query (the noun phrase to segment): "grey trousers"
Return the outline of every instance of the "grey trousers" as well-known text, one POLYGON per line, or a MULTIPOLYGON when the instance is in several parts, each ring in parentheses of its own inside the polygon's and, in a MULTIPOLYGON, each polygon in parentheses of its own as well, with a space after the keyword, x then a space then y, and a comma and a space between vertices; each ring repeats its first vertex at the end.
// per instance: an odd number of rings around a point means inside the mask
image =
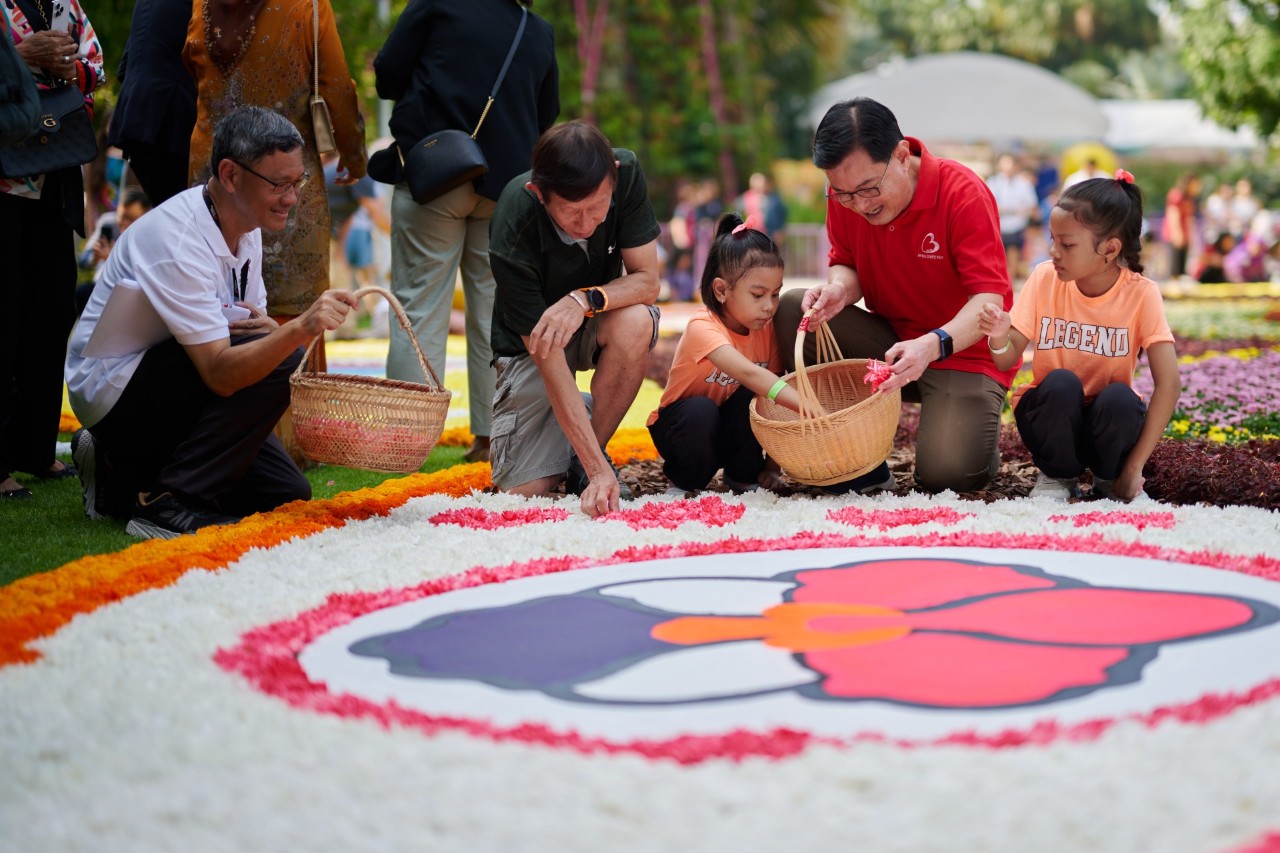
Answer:
MULTIPOLYGON (((492 404, 496 383, 490 340, 495 285, 488 259, 489 221, 496 203, 475 193, 473 185, 467 183, 422 206, 414 202, 406 184, 395 186, 392 203, 391 258, 391 289, 403 306, 432 370, 444 382, 447 341, 456 280, 461 268, 465 305, 470 430, 474 436, 491 435, 492 404)), ((409 339, 393 317, 390 322, 390 344, 386 371, 389 378, 422 383, 425 378, 409 339)))
MULTIPOLYGON (((976 373, 928 367, 919 380, 903 387, 903 400, 922 404, 916 450, 915 481, 919 488, 934 492, 949 490, 957 492, 977 491, 987 485, 998 471, 1000 418, 1007 390, 992 378, 976 373)), ((899 339, 886 320, 862 309, 849 306, 828 323, 845 358, 884 358, 885 352, 899 339)), ((794 348, 804 291, 796 289, 784 293, 773 322, 786 370, 794 370, 794 348)), ((809 364, 816 359, 811 335, 805 340, 804 363, 809 364)))

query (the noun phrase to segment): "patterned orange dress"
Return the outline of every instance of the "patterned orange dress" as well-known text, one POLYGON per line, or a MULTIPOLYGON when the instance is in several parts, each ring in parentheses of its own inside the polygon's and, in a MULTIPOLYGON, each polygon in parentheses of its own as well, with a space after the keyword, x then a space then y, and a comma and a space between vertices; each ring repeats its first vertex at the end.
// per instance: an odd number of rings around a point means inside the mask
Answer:
MULTIPOLYGON (((313 0, 195 0, 182 57, 198 87, 198 114, 191 141, 189 175, 192 185, 208 178, 214 125, 234 108, 253 105, 273 109, 288 117, 304 137, 304 164, 313 178, 306 184, 283 232, 263 235, 263 269, 270 316, 295 316, 306 310, 329 285, 329 217, 327 195, 310 116, 313 58, 313 0)), ((355 178, 366 174, 364 124, 329 0, 317 0, 319 13, 319 86, 331 113, 342 168, 355 178)))

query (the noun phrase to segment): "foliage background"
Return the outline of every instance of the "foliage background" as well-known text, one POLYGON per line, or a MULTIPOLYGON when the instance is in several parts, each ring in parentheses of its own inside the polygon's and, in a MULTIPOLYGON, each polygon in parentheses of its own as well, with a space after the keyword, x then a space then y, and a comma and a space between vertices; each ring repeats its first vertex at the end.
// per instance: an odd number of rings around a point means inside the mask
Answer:
MULTIPOLYGON (((1209 116, 1228 126, 1249 125, 1269 137, 1280 121, 1280 4, 1273 0, 948 0, 754 0, 646 0, 641 4, 604 0, 539 0, 533 9, 554 24, 561 75, 562 119, 592 117, 615 144, 635 149, 644 162, 659 215, 666 216, 679 179, 714 177, 727 200, 736 196, 751 171, 766 169, 778 158, 807 159, 810 130, 799 121, 812 93, 822 84, 896 58, 941 51, 974 50, 1010 55, 1061 74, 1099 97, 1140 98, 1196 97, 1209 116)), ((365 102, 371 139, 380 134, 371 63, 406 0, 332 0, 350 68, 365 102)), ((128 35, 132 4, 115 0, 94 4, 87 6, 113 72, 128 35)), ((1147 196, 1160 200, 1181 167, 1152 166, 1147 196)), ((1256 161, 1249 166, 1261 174, 1260 196, 1280 194, 1280 171, 1256 161)), ((1238 163, 1196 163, 1210 173, 1206 189, 1243 171, 1238 163)), ((111 105, 117 85, 112 74, 98 104, 111 105)))

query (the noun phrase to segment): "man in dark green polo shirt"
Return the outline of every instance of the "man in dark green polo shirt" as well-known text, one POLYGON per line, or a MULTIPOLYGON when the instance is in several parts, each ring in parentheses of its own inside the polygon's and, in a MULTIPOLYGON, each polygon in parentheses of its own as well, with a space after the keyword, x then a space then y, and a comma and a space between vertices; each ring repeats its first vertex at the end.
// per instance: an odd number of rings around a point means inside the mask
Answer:
POLYGON ((567 490, 581 495, 582 510, 592 517, 618 509, 622 487, 603 449, 637 395, 658 330, 658 266, 656 240, 659 232, 642 171, 632 151, 613 148, 596 128, 578 121, 552 127, 540 138, 533 153, 532 170, 510 181, 499 199, 490 224, 490 258, 496 285, 491 341, 498 373, 492 436, 493 481, 499 489, 521 495, 545 495, 565 479, 567 490), (578 392, 576 371, 594 369, 590 395, 578 392))

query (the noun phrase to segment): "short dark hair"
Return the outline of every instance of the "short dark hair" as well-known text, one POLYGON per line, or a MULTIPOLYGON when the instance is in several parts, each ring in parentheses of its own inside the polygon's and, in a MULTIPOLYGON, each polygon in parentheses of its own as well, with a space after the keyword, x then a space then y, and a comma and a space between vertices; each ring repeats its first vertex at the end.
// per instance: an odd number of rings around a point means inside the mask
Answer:
POLYGON ((725 279, 731 287, 749 270, 760 267, 780 268, 784 266, 782 254, 774 240, 762 231, 751 228, 745 228, 735 234, 733 230, 744 223, 736 213, 730 212, 722 215, 716 226, 716 235, 705 264, 700 286, 700 293, 703 304, 717 316, 723 319, 725 315, 724 305, 714 296, 714 281, 717 277, 725 279))
POLYGON ((887 107, 869 98, 859 97, 838 102, 827 111, 816 130, 812 147, 814 165, 823 171, 835 168, 856 150, 863 150, 874 163, 888 162, 896 146, 904 138, 895 116, 887 107))
POLYGON ((251 164, 272 153, 293 151, 304 146, 303 138, 295 126, 282 114, 262 107, 247 106, 233 110, 217 122, 214 131, 210 164, 211 171, 216 175, 220 161, 227 159, 244 164, 251 164))
POLYGON ((140 204, 145 210, 150 210, 152 206, 150 199, 142 189, 132 187, 126 190, 122 198, 121 206, 127 207, 136 204, 140 204))
POLYGON ((1118 238, 1121 242, 1120 258, 1131 271, 1142 274, 1144 267, 1141 260, 1141 237, 1143 221, 1143 194, 1137 184, 1116 178, 1095 178, 1076 183, 1061 194, 1056 206, 1080 222, 1095 236, 1095 246, 1112 237, 1118 238))
POLYGON ((595 127, 583 121, 570 121, 550 128, 538 140, 533 151, 531 182, 544 194, 554 194, 568 201, 579 201, 595 192, 605 180, 617 181, 617 159, 609 140, 595 127))

